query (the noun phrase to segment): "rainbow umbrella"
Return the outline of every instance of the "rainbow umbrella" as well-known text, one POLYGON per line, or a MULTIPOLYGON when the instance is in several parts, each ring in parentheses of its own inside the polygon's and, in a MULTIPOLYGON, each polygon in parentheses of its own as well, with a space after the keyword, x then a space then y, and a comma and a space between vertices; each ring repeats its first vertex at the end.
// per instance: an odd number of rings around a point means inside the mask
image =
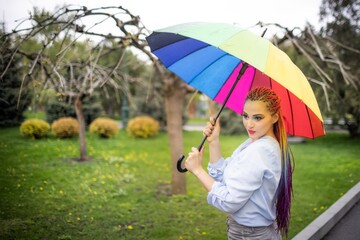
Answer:
MULTIPOLYGON (((325 135, 322 117, 313 91, 308 81, 302 72, 285 53, 276 47, 269 41, 247 30, 234 25, 222 23, 185 23, 154 31, 151 35, 146 38, 153 54, 155 54, 166 67, 177 75, 184 81, 209 97, 222 105, 215 119, 216 120, 225 106, 242 115, 244 104, 248 91, 259 86, 265 86, 271 88, 282 98, 282 112, 286 123, 286 127, 288 135, 314 138, 325 135)), ((183 172, 187 170, 179 168, 182 159, 178 161, 178 170, 183 172)), ((202 147, 206 139, 206 136, 198 148, 202 147)))

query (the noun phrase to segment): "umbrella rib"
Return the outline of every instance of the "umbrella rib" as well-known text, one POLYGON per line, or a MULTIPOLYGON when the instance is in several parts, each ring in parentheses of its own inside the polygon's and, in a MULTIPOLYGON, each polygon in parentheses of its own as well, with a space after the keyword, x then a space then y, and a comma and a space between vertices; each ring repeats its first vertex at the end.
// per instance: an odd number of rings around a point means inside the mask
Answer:
POLYGON ((313 140, 314 138, 314 134, 313 130, 312 121, 311 121, 308 107, 305 105, 308 118, 310 125, 312 137, 313 140))
MULTIPOLYGON (((187 53, 187 54, 182 56, 181 59, 182 59, 194 53, 195 52, 196 52, 207 47, 212 46, 207 43, 200 41, 198 41, 203 43, 207 44, 200 48, 197 48, 196 51, 187 53)), ((175 61, 169 65, 165 67, 169 68, 170 67, 178 61, 177 59, 176 61, 175 61)), ((176 42, 176 43, 187 40, 187 39, 191 39, 187 37, 187 38, 177 41, 176 42)), ((164 46, 160 48, 159 49, 166 47, 168 46, 164 46)), ((183 36, 181 35, 177 34, 180 36, 183 36)))
MULTIPOLYGON (((195 79, 202 73, 212 66, 215 63, 220 59, 228 55, 231 56, 233 56, 229 54, 218 48, 220 50, 224 52, 224 55, 222 55, 218 58, 211 62, 211 64, 209 64, 205 67, 207 68, 202 69, 202 71, 201 71, 197 74, 190 80, 188 84, 190 84, 190 86, 194 79, 195 79)), ((240 63, 239 61, 239 65, 242 61, 239 58, 240 63)), ((228 75, 226 79, 232 74, 230 73, 229 76, 228 75)), ((216 96, 218 93, 218 92, 214 95, 216 96)), ((208 46, 210 46, 209 44, 208 46)), ((220 92, 220 89, 219 90, 220 92)))
POLYGON ((292 102, 289 91, 286 87, 285 90, 286 88, 286 92, 288 96, 290 108, 291 109, 290 112, 291 116, 292 128, 292 132, 295 137, 295 124, 294 120, 295 122, 293 111, 294 111, 293 108, 292 102))
MULTIPOLYGON (((256 74, 256 68, 253 69, 255 69, 255 73, 253 74, 251 84, 249 90, 251 90, 253 86, 256 74)), ((240 63, 241 65, 241 62, 246 63, 245 61, 241 61, 240 63)))

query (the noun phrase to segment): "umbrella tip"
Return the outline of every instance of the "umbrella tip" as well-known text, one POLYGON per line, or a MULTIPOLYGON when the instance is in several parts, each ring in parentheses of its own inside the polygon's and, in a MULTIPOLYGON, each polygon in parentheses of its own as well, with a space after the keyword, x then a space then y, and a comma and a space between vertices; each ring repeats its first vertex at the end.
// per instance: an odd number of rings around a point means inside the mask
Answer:
POLYGON ((264 37, 265 34, 267 30, 267 29, 266 27, 261 36, 262 37, 264 37))

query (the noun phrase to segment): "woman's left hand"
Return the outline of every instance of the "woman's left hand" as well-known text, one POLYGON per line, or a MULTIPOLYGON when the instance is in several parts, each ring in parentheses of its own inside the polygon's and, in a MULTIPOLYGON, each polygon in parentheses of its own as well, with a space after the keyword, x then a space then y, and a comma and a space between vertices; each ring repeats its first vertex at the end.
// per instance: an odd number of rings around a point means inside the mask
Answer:
POLYGON ((202 165, 203 157, 204 147, 200 150, 202 151, 198 151, 198 149, 194 147, 192 147, 192 151, 190 153, 189 151, 188 157, 185 162, 185 166, 190 172, 195 173, 199 170, 202 169, 202 165))

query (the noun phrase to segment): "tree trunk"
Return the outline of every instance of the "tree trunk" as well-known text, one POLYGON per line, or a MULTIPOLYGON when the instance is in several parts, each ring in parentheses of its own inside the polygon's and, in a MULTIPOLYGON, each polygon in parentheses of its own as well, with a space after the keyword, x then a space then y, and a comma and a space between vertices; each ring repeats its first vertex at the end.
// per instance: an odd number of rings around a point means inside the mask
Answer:
POLYGON ((74 101, 74 105, 78 122, 79 126, 79 134, 80 154, 80 161, 86 161, 87 159, 86 139, 85 134, 85 124, 83 110, 83 106, 81 98, 81 96, 76 96, 74 101))
POLYGON ((349 132, 350 138, 359 138, 360 136, 360 117, 355 117, 353 121, 355 122, 350 122, 347 120, 346 119, 346 124, 349 132))
POLYGON ((177 172, 177 161, 183 153, 183 138, 182 131, 183 125, 182 121, 183 109, 186 93, 182 87, 181 79, 176 78, 172 78, 167 84, 172 86, 166 87, 165 102, 167 125, 168 138, 169 142, 172 166, 172 194, 186 194, 186 174, 177 172))

